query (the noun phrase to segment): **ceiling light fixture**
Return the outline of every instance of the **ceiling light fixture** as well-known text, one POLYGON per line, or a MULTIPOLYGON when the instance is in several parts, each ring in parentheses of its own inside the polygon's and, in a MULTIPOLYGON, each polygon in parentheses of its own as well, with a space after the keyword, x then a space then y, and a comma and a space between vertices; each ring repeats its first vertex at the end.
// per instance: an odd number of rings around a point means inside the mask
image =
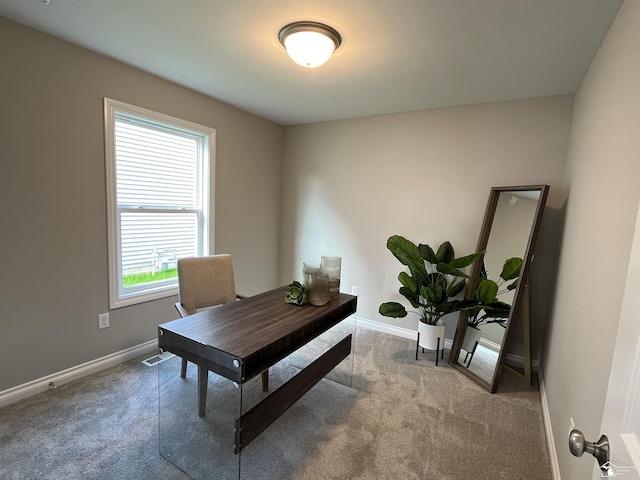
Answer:
POLYGON ((329 26, 320 23, 308 21, 299 21, 287 25, 281 29, 278 35, 280 43, 286 48, 287 52, 294 62, 304 67, 311 68, 315 68, 325 63, 336 49, 340 46, 342 40, 340 35, 336 30, 329 26))

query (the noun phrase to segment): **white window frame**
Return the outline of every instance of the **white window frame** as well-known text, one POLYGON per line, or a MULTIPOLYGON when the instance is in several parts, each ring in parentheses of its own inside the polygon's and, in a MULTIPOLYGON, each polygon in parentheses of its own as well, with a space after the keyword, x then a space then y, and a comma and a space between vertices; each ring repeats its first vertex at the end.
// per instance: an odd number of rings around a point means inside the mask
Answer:
POLYGON ((106 175, 108 252, 109 294, 109 304, 112 309, 149 301, 178 294, 178 278, 161 281, 142 287, 122 287, 122 259, 120 221, 121 213, 141 210, 169 212, 184 211, 198 211, 198 255, 208 255, 209 251, 215 251, 212 244, 213 234, 209 234, 213 221, 210 213, 215 211, 212 201, 211 189, 214 184, 216 131, 214 129, 104 97, 105 159, 106 175), (116 180, 115 137, 116 113, 120 115, 135 117, 159 124, 179 132, 202 137, 202 150, 199 161, 198 172, 199 205, 197 210, 187 210, 183 208, 152 208, 135 205, 117 205, 116 180))

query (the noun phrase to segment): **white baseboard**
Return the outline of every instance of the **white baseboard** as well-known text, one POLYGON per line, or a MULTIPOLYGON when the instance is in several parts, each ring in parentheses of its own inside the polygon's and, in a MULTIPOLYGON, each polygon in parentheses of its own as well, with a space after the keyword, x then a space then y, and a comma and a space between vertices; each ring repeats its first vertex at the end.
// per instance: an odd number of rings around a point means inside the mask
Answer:
POLYGON ((29 382, 0 392, 0 407, 2 407, 48 390, 52 381, 55 386, 59 386, 103 370, 148 353, 157 353, 157 338, 144 343, 85 363, 29 382))
MULTIPOLYGON (((410 340, 417 341, 417 330, 407 329, 407 328, 395 326, 371 320, 365 319, 361 317, 357 317, 357 326, 371 330, 386 333, 410 340)), ((453 341, 450 339, 445 339, 445 348, 451 348, 453 341)))
POLYGON ((488 340, 484 338, 481 338, 478 343, 483 346, 495 352, 499 352, 501 347, 500 345, 492 341, 488 340))
POLYGON ((417 331, 405 328, 365 319, 361 317, 357 317, 357 326, 371 330, 382 332, 408 339, 415 340, 417 339, 417 331))
POLYGON ((542 369, 538 365, 538 376, 540 388, 541 405, 543 418, 543 422, 549 457, 550 461, 551 471, 553 480, 561 480, 558 458, 554 440, 550 415, 546 394, 542 369))

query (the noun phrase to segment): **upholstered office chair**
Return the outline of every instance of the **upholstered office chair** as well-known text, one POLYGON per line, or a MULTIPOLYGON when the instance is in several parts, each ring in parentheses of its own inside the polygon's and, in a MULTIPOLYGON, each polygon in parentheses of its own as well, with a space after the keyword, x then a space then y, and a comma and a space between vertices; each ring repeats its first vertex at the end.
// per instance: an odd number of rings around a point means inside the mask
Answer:
MULTIPOLYGON (((198 309, 207 307, 216 306, 236 301, 245 297, 236 294, 232 257, 227 254, 220 254, 211 256, 180 258, 177 264, 179 284, 179 300, 175 306, 182 318, 196 313, 198 309)), ((262 373, 262 385, 263 391, 268 391, 268 369, 262 373)), ((182 357, 181 378, 185 378, 187 369, 187 360, 182 357)))

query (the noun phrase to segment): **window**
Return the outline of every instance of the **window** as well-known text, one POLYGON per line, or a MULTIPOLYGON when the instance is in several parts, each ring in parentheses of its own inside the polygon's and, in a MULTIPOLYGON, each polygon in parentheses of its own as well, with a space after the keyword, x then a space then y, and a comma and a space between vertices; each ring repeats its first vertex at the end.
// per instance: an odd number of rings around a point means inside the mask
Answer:
POLYGON ((209 238, 209 181, 215 147, 215 130, 161 114, 104 98, 108 230, 110 307, 114 308, 177 294, 177 258, 208 254, 209 238))

